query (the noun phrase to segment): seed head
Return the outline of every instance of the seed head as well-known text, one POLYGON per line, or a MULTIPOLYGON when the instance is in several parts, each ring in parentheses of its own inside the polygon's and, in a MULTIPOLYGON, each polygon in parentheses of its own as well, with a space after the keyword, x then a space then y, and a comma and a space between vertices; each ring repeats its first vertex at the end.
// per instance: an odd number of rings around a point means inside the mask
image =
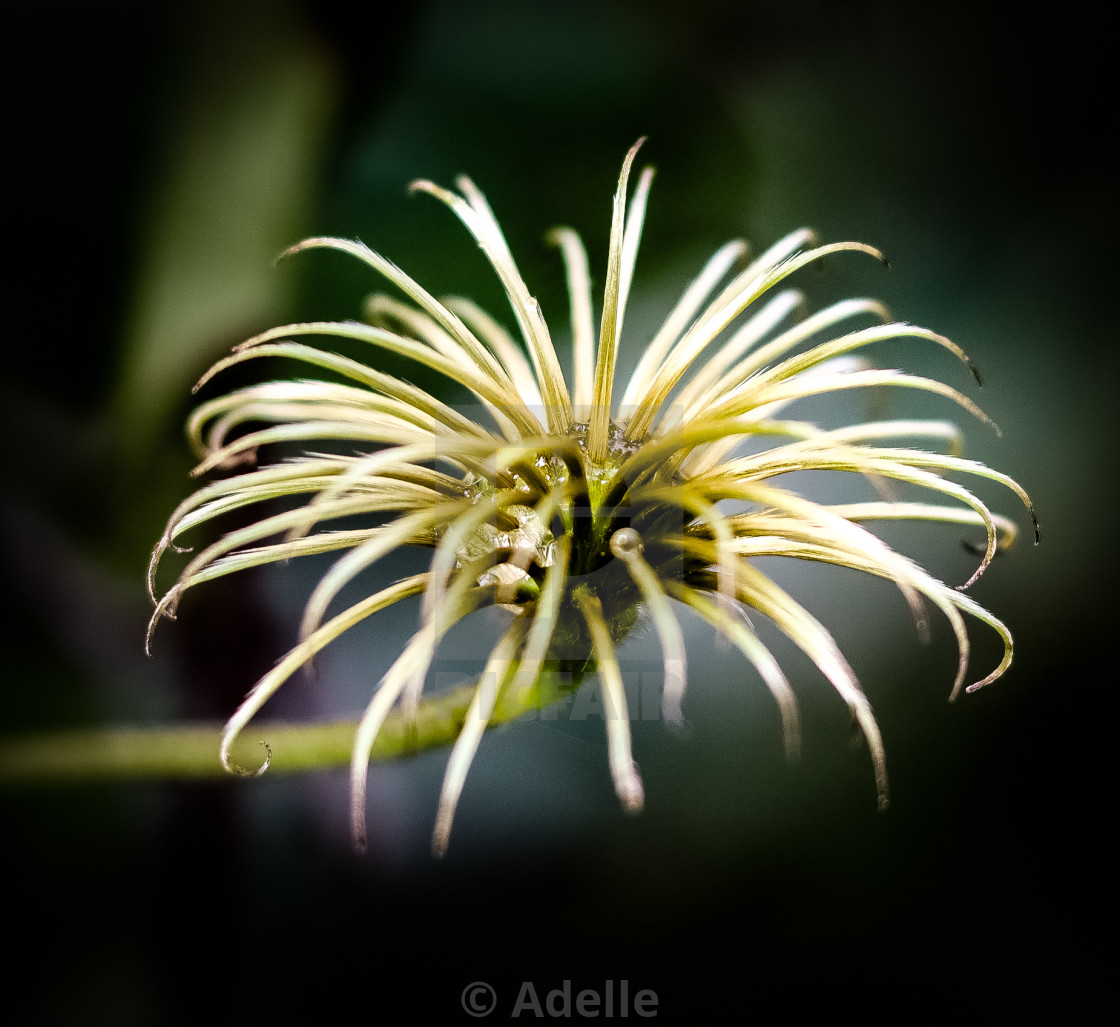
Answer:
POLYGON ((567 272, 573 345, 572 376, 567 380, 539 305, 527 289, 487 201, 469 179, 459 178, 456 193, 422 180, 412 187, 446 204, 476 240, 506 289, 517 335, 466 299, 437 299, 402 270, 358 241, 312 237, 287 252, 327 248, 351 254, 404 296, 370 296, 363 321, 292 323, 257 334, 211 368, 203 383, 234 365, 269 357, 299 362, 323 377, 262 382, 202 403, 187 424, 201 476, 220 467, 237 471, 202 487, 175 511, 152 557, 151 583, 163 554, 192 529, 235 511, 286 498, 291 506, 231 531, 193 557, 157 604, 152 623, 171 616, 187 588, 235 571, 316 553, 340 553, 306 602, 299 643, 252 690, 225 727, 219 755, 229 770, 233 740, 293 673, 357 622, 406 598, 420 596, 419 627, 375 689, 356 733, 351 766, 353 835, 360 848, 366 836, 365 785, 373 742, 394 707, 416 714, 439 642, 453 624, 488 606, 508 610, 508 625, 491 652, 448 763, 432 844, 442 854, 469 766, 499 701, 559 667, 579 681, 594 671, 604 694, 610 772, 624 808, 639 811, 644 789, 634 761, 617 650, 645 611, 658 632, 664 659, 663 717, 679 723, 686 686, 686 645, 674 610, 688 606, 752 664, 780 707, 788 754, 798 752, 798 715, 792 687, 743 612, 763 615, 808 655, 846 703, 870 747, 881 806, 887 803, 886 759, 872 708, 829 631, 755 563, 771 555, 851 568, 893 581, 925 631, 927 602, 951 624, 960 654, 950 697, 966 687, 970 648, 966 616, 983 622, 1003 640, 1003 658, 965 689, 971 692, 1001 677, 1012 661, 1012 636, 1003 623, 964 593, 1015 535, 1015 527, 955 479, 991 479, 1017 495, 1035 520, 1028 496, 1012 478, 961 456, 961 433, 948 421, 887 420, 826 429, 784 413, 802 399, 854 389, 905 388, 933 393, 990 426, 992 421, 962 392, 937 380, 870 366, 863 352, 881 341, 902 339, 943 348, 976 373, 964 351, 936 332, 893 321, 878 301, 851 298, 796 320, 804 298, 781 285, 802 268, 830 254, 883 255, 861 242, 819 244, 807 229, 792 233, 752 260, 738 239, 719 249, 687 288, 616 397, 616 365, 653 171, 644 169, 631 195, 627 185, 641 140, 626 155, 615 196, 604 295, 596 331, 586 251, 570 227, 551 232, 567 272), (865 526, 880 520, 916 520, 980 526, 986 538, 976 569, 964 584, 952 588, 885 544, 865 526), (331 613, 337 595, 356 576, 402 545, 430 549, 430 567, 331 613), (470 416, 414 385, 377 369, 377 355, 386 352, 412 359, 471 391, 486 416, 470 416), (867 479, 871 495, 860 503, 829 504, 802 498, 778 480, 791 471, 843 471, 867 479), (278 443, 301 450, 282 462, 257 467, 256 453, 278 443), (329 349, 331 338, 368 345, 368 363, 329 349), (928 494, 924 502, 894 498, 898 485, 928 494))

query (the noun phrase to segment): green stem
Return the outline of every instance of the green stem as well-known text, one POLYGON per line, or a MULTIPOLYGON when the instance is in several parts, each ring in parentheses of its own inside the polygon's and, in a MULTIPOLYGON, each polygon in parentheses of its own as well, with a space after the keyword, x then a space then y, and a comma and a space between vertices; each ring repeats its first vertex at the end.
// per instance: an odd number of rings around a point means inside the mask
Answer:
MULTIPOLYGON (((204 779, 228 776, 219 763, 218 749, 222 723, 150 728, 119 728, 70 731, 9 740, 0 743, 0 786, 76 783, 116 779, 204 779)), ((268 774, 288 774, 335 768, 349 763, 357 721, 301 725, 262 721, 234 746, 233 758, 238 764, 251 767, 262 764, 266 745, 272 756, 268 774)), ((469 684, 421 702, 413 719, 395 710, 383 725, 372 751, 372 760, 385 760, 406 757, 427 749, 447 745, 457 738, 476 688, 469 684)), ((546 670, 533 686, 520 689, 516 696, 508 688, 500 694, 489 727, 507 723, 564 699, 572 690, 570 676, 546 670)))

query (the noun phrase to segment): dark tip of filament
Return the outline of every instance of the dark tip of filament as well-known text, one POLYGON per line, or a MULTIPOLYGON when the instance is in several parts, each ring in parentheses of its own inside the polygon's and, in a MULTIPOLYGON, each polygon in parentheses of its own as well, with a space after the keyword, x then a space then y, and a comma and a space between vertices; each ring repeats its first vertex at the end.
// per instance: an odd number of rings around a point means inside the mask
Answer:
MULTIPOLYGON (((988 550, 986 545, 977 543, 970 540, 962 538, 961 541, 962 548, 971 555, 978 556, 984 556, 988 550)), ((1003 551, 999 548, 998 543, 995 552, 996 555, 1000 555, 1003 551)))

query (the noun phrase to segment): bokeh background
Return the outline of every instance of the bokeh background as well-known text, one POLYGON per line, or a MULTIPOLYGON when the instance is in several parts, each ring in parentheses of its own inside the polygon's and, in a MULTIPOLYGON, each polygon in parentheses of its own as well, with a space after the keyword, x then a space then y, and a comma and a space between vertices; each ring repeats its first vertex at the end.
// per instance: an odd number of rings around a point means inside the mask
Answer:
MULTIPOLYGON (((1105 152, 1116 125, 1103 27, 1072 5, 1041 24, 992 4, 693 0, 361 4, 330 0, 62 3, 9 10, 3 48, 7 265, 0 409, 7 449, 2 491, 5 658, 0 727, 7 738, 69 727, 222 718, 289 643, 317 565, 235 576, 199 590, 144 658, 146 559, 168 513, 191 489, 182 428, 194 379, 233 343, 282 319, 353 316, 373 281, 346 260, 321 253, 274 267, 275 254, 306 233, 358 236, 439 293, 467 292, 504 317, 503 296, 471 241, 438 203, 405 194, 409 180, 470 174, 489 196, 524 274, 554 326, 567 326, 560 259, 542 243, 545 228, 573 223, 602 269, 618 164, 638 136, 657 172, 628 326, 630 358, 716 246, 741 234, 763 247, 798 226, 879 245, 894 270, 855 258, 830 261, 798 282, 816 299, 868 294, 965 345, 986 375, 981 401, 1004 435, 968 424, 968 453, 1013 475, 1033 494, 1044 536, 1001 557, 973 592, 1015 631, 1016 665, 996 687, 947 705, 954 658, 944 625, 923 649, 896 593, 846 575, 775 570, 835 632, 879 711, 892 775, 893 808, 877 814, 867 753, 851 742, 844 708, 809 663, 784 651, 805 706, 804 759, 794 768, 782 762, 776 714, 754 675, 694 625, 688 732, 681 737, 654 720, 634 725, 649 804, 641 818, 624 818, 611 791, 600 719, 592 712, 514 725, 486 737, 463 797, 448 858, 432 862, 427 847, 445 753, 373 770, 373 851, 360 861, 347 852, 345 776, 6 790, 1 799, 9 872, 5 1001, 23 1023, 181 1023, 410 1013, 455 1021, 466 984, 489 981, 508 1010, 521 984, 602 988, 607 978, 656 991, 663 1020, 728 1022, 781 1014, 1007 1010, 1058 999, 1069 1011, 1104 987, 1103 957, 1089 926, 1108 917, 1112 876, 1101 831, 1111 804, 1110 513, 1115 511, 1115 174, 1105 152)), ((292 682, 275 715, 337 717, 357 710, 412 628, 408 610, 338 644, 314 682, 292 682)), ((969 573, 957 532, 892 537, 954 581, 969 573)), ((497 624, 480 621, 441 652, 443 680, 468 670, 497 624)), ((949 357, 908 346, 878 357, 970 387, 949 357)), ((641 635, 626 653, 632 671, 657 666, 657 639, 641 635)), ((997 642, 975 629, 977 667, 999 658, 997 642)), ((948 411, 892 396, 898 413, 948 411)), ((1012 496, 981 491, 1022 522, 1012 496)))

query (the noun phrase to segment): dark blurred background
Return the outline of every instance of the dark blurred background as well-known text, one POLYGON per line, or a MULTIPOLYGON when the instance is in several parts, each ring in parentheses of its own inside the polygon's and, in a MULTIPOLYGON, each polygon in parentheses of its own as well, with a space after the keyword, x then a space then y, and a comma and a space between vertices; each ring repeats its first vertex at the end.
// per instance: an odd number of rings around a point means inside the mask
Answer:
MULTIPOLYGON (((152 4, 64 2, 9 10, 3 45, 7 265, 0 410, 9 447, 2 491, 6 671, 0 723, 7 738, 63 727, 221 719, 289 644, 317 565, 235 576, 198 590, 144 658, 146 558, 170 511, 192 489, 182 428, 195 378, 234 342, 286 318, 356 316, 370 277, 330 253, 273 265, 276 253, 306 233, 358 236, 438 293, 467 292, 506 318, 501 292, 469 238, 438 203, 405 194, 409 180, 470 174, 486 192, 558 338, 568 323, 561 265, 542 233, 560 222, 580 229, 601 282, 613 189, 623 153, 640 134, 657 172, 628 325, 629 361, 709 253, 735 235, 762 247, 801 225, 880 246, 894 270, 855 258, 830 261, 798 283, 815 296, 877 295, 901 318, 942 331, 967 348, 986 374, 981 401, 1004 434, 967 424, 969 454, 1013 475, 1033 494, 1044 536, 1001 557, 972 593, 1016 633, 1016 665, 994 688, 946 704, 954 663, 946 627, 922 649, 897 594, 845 576, 789 571, 788 586, 834 630, 879 711, 892 776, 893 808, 877 815, 867 753, 850 744, 844 709, 811 665, 782 650, 805 706, 804 760, 792 769, 782 761, 776 715, 753 674, 696 627, 686 736, 651 721, 634 725, 649 808, 626 819, 613 796, 597 717, 517 724, 486 737, 460 805, 449 857, 436 864, 427 852, 445 752, 372 772, 373 851, 360 861, 347 852, 345 776, 31 789, 2 794, 9 881, 6 1003, 21 1023, 184 1023, 413 1014, 454 1021, 465 985, 489 981, 508 1010, 522 981, 602 990, 607 979, 657 991, 662 1020, 713 1023, 812 1013, 911 1016, 918 1010, 1006 1011, 1056 999, 1069 1011, 1104 988, 1103 956, 1089 930, 1112 903, 1102 831, 1112 792, 1102 635, 1113 630, 1105 514, 1115 508, 1114 173, 1104 149, 1116 126, 1105 27, 1074 3, 1041 22, 992 4, 725 0, 372 4, 286 0, 152 4)), ((412 629, 408 610, 336 645, 314 682, 292 681, 272 712, 287 717, 353 714, 412 629)), ((935 530, 909 550, 958 581, 970 565, 955 533, 935 530)), ((951 360, 917 346, 880 357, 969 387, 951 360)), ((448 679, 486 648, 474 630, 441 655, 448 679)), ((657 639, 639 636, 627 656, 631 667, 657 666, 657 639)), ((975 624, 976 667, 998 660, 998 643, 975 624)), ((980 488, 1004 512, 1025 521, 1012 496, 980 488)))

